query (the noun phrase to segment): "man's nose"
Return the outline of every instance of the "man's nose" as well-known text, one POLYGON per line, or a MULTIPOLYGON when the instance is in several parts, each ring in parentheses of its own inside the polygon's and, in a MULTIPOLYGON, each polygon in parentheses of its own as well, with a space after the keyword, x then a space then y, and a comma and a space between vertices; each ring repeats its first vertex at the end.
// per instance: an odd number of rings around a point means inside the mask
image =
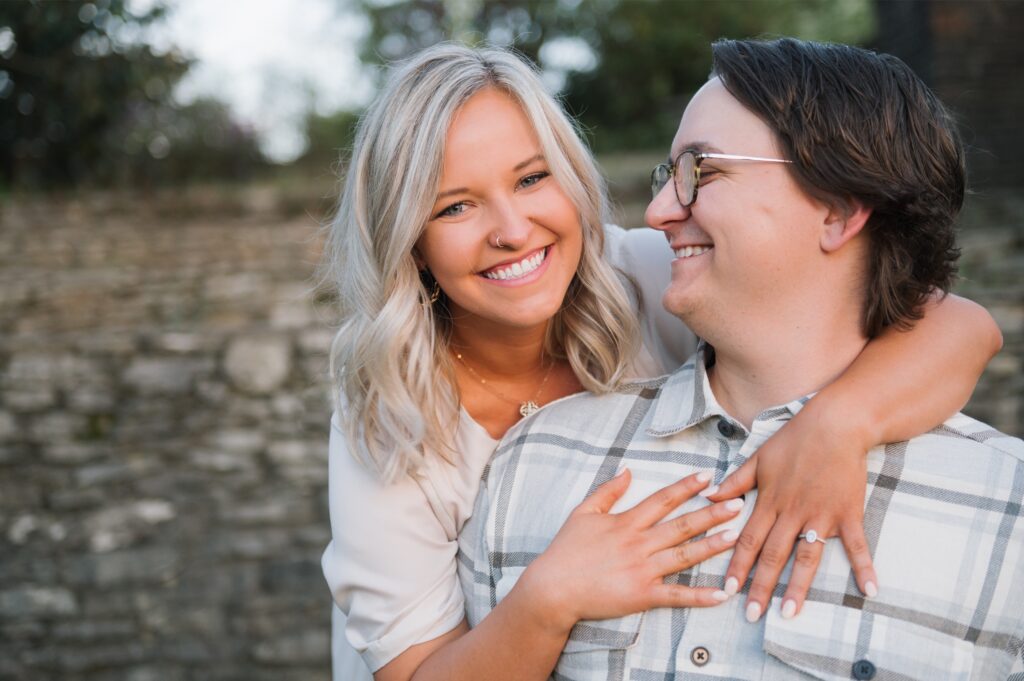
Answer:
POLYGON ((682 206, 677 196, 673 182, 668 181, 652 199, 645 212, 645 222, 649 227, 662 231, 666 231, 674 224, 684 221, 689 217, 690 209, 682 206))

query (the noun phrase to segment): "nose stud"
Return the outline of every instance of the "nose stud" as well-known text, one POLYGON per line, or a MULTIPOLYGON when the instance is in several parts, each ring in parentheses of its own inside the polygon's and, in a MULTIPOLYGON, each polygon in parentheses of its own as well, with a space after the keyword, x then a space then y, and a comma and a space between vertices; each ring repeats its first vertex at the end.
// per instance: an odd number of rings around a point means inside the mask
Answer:
POLYGON ((500 234, 497 234, 495 240, 495 244, 496 248, 502 248, 503 246, 502 240, 500 234))

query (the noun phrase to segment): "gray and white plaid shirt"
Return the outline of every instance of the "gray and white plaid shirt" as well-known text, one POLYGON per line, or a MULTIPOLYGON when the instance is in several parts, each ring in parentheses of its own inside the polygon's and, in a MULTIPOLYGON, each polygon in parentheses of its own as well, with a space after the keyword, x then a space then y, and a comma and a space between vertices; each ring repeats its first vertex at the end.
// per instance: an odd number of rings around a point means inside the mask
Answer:
MULTIPOLYGON (((552 678, 573 680, 768 679, 1024 679, 1024 443, 959 413, 936 429, 913 440, 875 448, 869 454, 865 525, 880 584, 879 597, 865 600, 857 588, 840 541, 829 541, 803 611, 791 620, 781 618, 779 605, 791 569, 787 566, 767 614, 756 625, 745 622, 743 596, 709 609, 659 609, 610 620, 581 622, 574 628, 552 678)), ((607 396, 582 395, 555 402, 507 433, 485 473, 475 510, 460 537, 459 570, 471 626, 477 624, 508 593, 529 563, 548 545, 572 510, 593 490, 628 465, 634 482, 613 511, 626 510, 660 487, 699 470, 715 470, 717 482, 741 465, 765 440, 801 409, 807 398, 761 412, 749 432, 720 408, 709 387, 702 350, 670 376, 629 385, 607 396)), ((720 587, 731 553, 725 553, 670 578, 681 584, 720 587)), ((741 528, 753 507, 754 491, 740 516, 716 529, 741 528)), ((680 510, 689 512, 709 503, 696 497, 680 510)))

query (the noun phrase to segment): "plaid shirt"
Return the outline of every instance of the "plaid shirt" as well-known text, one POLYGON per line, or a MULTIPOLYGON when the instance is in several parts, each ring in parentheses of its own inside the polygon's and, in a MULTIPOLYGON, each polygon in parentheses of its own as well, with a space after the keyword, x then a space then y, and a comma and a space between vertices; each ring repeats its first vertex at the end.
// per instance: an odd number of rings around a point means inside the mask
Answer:
MULTIPOLYGON (((881 588, 877 599, 865 599, 856 587, 841 542, 829 540, 802 613, 789 621, 780 616, 780 602, 792 565, 786 568, 766 615, 756 625, 745 622, 743 596, 708 609, 657 609, 611 620, 580 622, 573 630, 552 678, 577 680, 760 679, 1024 679, 1024 444, 959 413, 936 429, 912 440, 874 448, 869 452, 865 526, 881 588)), ((593 490, 628 465, 634 482, 613 511, 625 510, 659 488, 698 470, 715 470, 717 482, 741 465, 771 435, 801 409, 807 398, 761 412, 748 431, 719 407, 707 382, 703 349, 670 376, 629 385, 607 396, 581 395, 551 404, 507 433, 485 473, 475 511, 460 536, 459 570, 471 625, 476 625, 508 593, 529 563, 548 545, 572 510, 593 490)), ((695 586, 721 586, 731 553, 726 553, 666 579, 695 586)), ((755 490, 739 517, 715 529, 741 528, 752 510, 755 490)), ((693 511, 709 502, 698 496, 679 511, 693 511)))

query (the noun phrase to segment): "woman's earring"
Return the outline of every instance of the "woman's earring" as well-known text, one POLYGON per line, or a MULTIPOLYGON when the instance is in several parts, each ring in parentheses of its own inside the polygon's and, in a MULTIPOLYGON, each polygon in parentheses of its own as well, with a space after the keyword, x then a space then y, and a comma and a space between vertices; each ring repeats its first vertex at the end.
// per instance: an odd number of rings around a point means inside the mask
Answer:
POLYGON ((432 305, 437 302, 439 298, 441 293, 441 289, 439 285, 435 280, 433 288, 431 293, 430 300, 430 304, 432 305))

